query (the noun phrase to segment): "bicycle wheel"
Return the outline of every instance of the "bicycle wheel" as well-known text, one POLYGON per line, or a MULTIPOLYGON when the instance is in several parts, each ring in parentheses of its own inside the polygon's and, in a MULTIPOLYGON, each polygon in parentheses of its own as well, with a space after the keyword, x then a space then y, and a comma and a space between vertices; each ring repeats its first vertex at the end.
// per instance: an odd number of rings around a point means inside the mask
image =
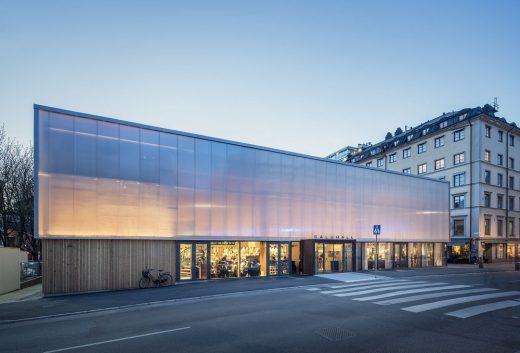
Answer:
POLYGON ((151 286, 151 282, 149 278, 141 278, 139 282, 139 288, 143 289, 151 286))
POLYGON ((173 277, 169 274, 164 274, 162 275, 161 276, 159 286, 163 287, 167 286, 171 286, 173 283, 173 277))

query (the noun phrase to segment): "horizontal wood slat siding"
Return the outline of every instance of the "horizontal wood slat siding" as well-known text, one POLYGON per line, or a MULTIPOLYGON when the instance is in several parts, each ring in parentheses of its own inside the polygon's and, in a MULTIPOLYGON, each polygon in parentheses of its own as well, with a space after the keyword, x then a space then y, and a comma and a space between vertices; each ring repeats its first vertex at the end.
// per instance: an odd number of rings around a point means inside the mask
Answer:
POLYGON ((147 267, 169 271, 175 278, 175 242, 167 240, 114 240, 82 239, 66 240, 42 239, 43 254, 43 294, 51 294, 132 288, 137 288, 142 270, 147 267))

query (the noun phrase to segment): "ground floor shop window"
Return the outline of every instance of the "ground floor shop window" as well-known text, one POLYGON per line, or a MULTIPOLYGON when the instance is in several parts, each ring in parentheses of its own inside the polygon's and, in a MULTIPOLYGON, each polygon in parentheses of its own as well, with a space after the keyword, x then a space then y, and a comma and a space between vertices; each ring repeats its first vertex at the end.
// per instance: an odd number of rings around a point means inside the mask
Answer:
POLYGON ((221 278, 238 277, 239 273, 239 242, 211 242, 211 278, 221 278))
POLYGON ((504 244, 497 244, 496 247, 496 256, 497 260, 500 260, 504 259, 504 244))
POLYGON ((394 243, 394 268, 407 268, 408 266, 408 248, 407 243, 394 243))
POLYGON ((432 243, 424 243, 422 247, 422 266, 425 267, 433 267, 434 265, 434 244, 432 243))
POLYGON ((515 251, 516 245, 513 243, 508 243, 507 246, 506 255, 508 260, 514 260, 516 255, 515 256, 515 251))
POLYGON ((440 243, 435 243, 434 246, 434 266, 439 267, 444 266, 446 263, 446 244, 440 243))
POLYGON ((409 267, 412 268, 416 268, 421 267, 422 261, 421 262, 422 254, 422 244, 420 243, 409 243, 409 249, 410 253, 409 262, 409 267))
POLYGON ((265 242, 240 242, 240 277, 247 277, 266 276, 266 246, 265 242))
MULTIPOLYGON (((377 266, 380 270, 392 268, 393 264, 392 265, 391 248, 391 243, 380 242, 378 245, 378 257, 377 266)), ((374 270, 376 267, 376 243, 365 243, 364 250, 364 269, 370 270, 374 270)))

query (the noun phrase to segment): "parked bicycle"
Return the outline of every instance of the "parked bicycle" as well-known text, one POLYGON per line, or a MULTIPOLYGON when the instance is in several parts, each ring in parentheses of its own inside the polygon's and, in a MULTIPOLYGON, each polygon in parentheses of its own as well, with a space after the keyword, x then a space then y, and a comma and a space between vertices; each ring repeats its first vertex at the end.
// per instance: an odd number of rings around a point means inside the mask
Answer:
POLYGON ((142 271, 142 277, 139 282, 139 288, 158 287, 171 286, 173 283, 173 277, 168 271, 150 269, 146 269, 142 271))

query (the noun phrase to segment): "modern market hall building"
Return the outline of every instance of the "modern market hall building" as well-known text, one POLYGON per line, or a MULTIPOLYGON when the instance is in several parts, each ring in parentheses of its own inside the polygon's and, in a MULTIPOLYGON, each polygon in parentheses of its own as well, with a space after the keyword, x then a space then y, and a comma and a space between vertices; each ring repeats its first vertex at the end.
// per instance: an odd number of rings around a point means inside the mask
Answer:
POLYGON ((128 288, 136 288, 144 268, 158 268, 170 271, 178 281, 205 280, 215 278, 310 274, 374 269, 376 249, 373 225, 381 225, 378 249, 378 268, 443 266, 449 233, 449 186, 448 182, 381 170, 278 150, 48 107, 35 105, 35 232, 42 242, 43 274, 43 290, 45 294, 128 288))

